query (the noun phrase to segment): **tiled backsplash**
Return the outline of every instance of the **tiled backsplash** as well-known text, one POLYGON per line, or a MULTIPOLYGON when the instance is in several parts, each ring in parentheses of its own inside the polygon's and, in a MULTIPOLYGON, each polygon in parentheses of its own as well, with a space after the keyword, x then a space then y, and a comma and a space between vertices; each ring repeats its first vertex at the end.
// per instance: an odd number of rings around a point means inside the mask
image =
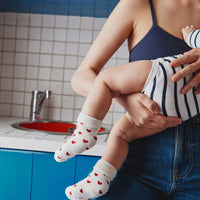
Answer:
MULTIPOLYGON (((70 81, 73 74, 86 54, 91 44, 94 40, 105 22, 106 18, 53 15, 35 14, 29 14, 4 12, 0 14, 0 116, 10 116, 24 118, 29 118, 30 105, 31 101, 31 92, 34 90, 52 90, 52 95, 51 99, 46 101, 43 108, 41 118, 46 119, 71 121, 75 121, 76 118, 81 109, 84 98, 74 93, 70 85, 70 81)), ((125 42, 120 49, 114 54, 105 67, 108 67, 123 63, 128 62, 128 50, 127 45, 125 42)), ((123 114, 123 109, 118 106, 112 106, 104 121, 104 125, 111 125, 123 114)))

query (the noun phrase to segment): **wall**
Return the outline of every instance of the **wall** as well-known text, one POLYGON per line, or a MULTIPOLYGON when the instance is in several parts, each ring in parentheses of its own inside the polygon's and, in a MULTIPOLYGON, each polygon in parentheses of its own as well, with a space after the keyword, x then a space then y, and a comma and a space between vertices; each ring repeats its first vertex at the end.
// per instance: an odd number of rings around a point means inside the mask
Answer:
MULTIPOLYGON (((98 12, 92 12, 83 5, 79 9, 79 16, 75 16, 76 5, 72 6, 68 9, 67 13, 62 13, 44 12, 45 8, 44 0, 39 2, 43 2, 43 12, 39 10, 30 13, 26 12, 22 13, 18 6, 9 8, 9 4, 3 4, 1 0, 0 5, 0 97, 0 116, 4 116, 24 118, 29 118, 30 105, 31 99, 31 92, 34 90, 52 90, 52 98, 46 101, 42 113, 42 119, 74 121, 81 109, 84 98, 74 93, 71 88, 70 83, 71 77, 74 72, 86 54, 90 46, 98 34, 104 23, 111 9, 109 3, 109 9, 101 15, 98 8, 98 12)), ((126 41, 119 50, 114 54, 105 67, 109 67, 128 62, 128 50, 126 41)), ((123 109, 118 106, 112 106, 104 121, 104 125, 111 125, 123 114, 123 109)))

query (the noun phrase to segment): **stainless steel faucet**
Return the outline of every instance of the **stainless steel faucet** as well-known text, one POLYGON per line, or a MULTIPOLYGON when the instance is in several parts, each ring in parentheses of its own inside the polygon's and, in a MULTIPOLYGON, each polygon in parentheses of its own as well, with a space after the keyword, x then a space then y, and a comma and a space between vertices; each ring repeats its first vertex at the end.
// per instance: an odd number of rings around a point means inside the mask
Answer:
POLYGON ((50 97, 52 92, 48 90, 44 91, 40 91, 37 90, 33 91, 32 92, 31 108, 30 110, 30 120, 33 121, 39 121, 40 119, 40 112, 43 104, 45 100, 46 99, 50 99, 50 97))

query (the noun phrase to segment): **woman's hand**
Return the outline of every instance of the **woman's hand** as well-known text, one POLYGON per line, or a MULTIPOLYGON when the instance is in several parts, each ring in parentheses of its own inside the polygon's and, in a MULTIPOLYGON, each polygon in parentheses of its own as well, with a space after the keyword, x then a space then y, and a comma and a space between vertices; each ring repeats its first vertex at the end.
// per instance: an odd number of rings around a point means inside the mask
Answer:
POLYGON ((135 93, 133 94, 121 96, 116 99, 116 103, 117 103, 124 107, 128 113, 128 115, 132 121, 137 125, 135 126, 143 127, 147 127, 153 129, 158 129, 162 130, 171 127, 177 126, 177 125, 182 123, 182 121, 180 118, 172 117, 167 117, 160 114, 160 109, 157 104, 144 94, 140 93, 135 93))
POLYGON ((195 91, 195 94, 199 94, 200 92, 200 85, 199 87, 200 79, 200 48, 196 48, 194 49, 193 49, 188 52, 184 53, 184 55, 183 56, 176 59, 171 62, 171 66, 174 67, 185 64, 188 64, 185 68, 178 72, 174 75, 172 77, 172 81, 176 82, 177 81, 194 72, 197 74, 181 89, 181 93, 185 94, 186 93, 195 86, 197 87, 195 91))

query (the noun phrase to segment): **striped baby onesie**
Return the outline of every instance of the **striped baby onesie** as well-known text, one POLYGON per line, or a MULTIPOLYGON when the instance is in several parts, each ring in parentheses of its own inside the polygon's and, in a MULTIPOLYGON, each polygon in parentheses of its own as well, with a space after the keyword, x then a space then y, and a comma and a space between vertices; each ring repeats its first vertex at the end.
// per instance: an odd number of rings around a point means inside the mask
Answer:
POLYGON ((197 29, 195 30, 189 34, 187 41, 187 43, 190 47, 195 48, 196 48, 200 47, 200 29, 197 29))
POLYGON ((184 66, 172 67, 170 66, 170 62, 174 59, 179 57, 183 55, 178 55, 176 56, 160 58, 153 60, 153 63, 151 71, 147 79, 142 92, 148 96, 157 103, 160 107, 163 115, 167 116, 171 116, 178 117, 185 121, 199 114, 200 106, 200 95, 194 95, 195 88, 191 89, 187 94, 181 94, 180 91, 183 86, 195 75, 193 74, 188 76, 184 78, 177 82, 172 82, 171 79, 172 75, 184 68, 184 66))

